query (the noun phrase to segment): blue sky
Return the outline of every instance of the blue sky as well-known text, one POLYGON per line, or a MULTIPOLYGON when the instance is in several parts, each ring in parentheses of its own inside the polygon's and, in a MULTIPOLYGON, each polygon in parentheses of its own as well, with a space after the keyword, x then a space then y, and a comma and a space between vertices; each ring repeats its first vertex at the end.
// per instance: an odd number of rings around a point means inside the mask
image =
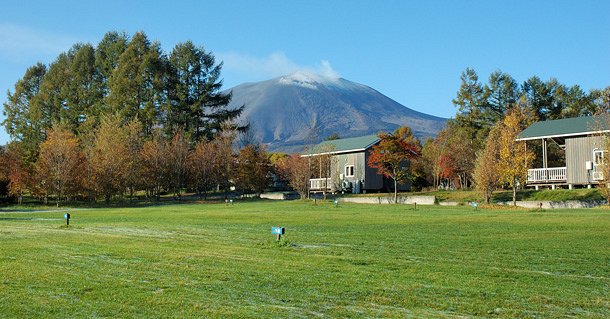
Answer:
MULTIPOLYGON (((303 69, 337 73, 346 79, 368 85, 408 107, 437 116, 452 117, 456 110, 451 101, 458 90, 460 73, 467 67, 473 67, 484 81, 491 72, 498 69, 510 74, 520 83, 535 74, 545 80, 553 76, 566 85, 580 84, 585 90, 610 86, 610 1, 316 1, 66 1, 22 1, 4 0, 0 14, 0 103, 6 102, 6 93, 24 73, 27 67, 39 61, 49 65, 59 53, 79 42, 97 44, 107 31, 116 30, 131 34, 142 29, 152 40, 159 40, 167 53, 175 44, 188 40, 203 46, 224 61, 223 76, 226 89, 244 82, 264 80, 303 69)), ((0 131, 0 144, 6 143, 9 138, 2 127, 0 131)))

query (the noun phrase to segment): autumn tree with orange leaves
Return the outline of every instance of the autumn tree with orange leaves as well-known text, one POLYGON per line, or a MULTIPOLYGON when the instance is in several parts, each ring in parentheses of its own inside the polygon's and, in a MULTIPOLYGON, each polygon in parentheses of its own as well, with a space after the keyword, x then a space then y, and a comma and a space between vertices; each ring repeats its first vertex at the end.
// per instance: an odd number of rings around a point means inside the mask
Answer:
POLYGON ((9 181, 8 186, 8 194, 16 197, 18 204, 21 204, 25 193, 32 187, 32 167, 23 162, 23 155, 24 151, 19 143, 15 143, 8 145, 5 157, 4 170, 9 181))
POLYGON ((407 182, 409 179, 409 162, 417 158, 420 154, 418 146, 415 142, 415 139, 410 140, 404 138, 399 134, 379 133, 380 142, 374 146, 368 159, 368 166, 377 169, 378 173, 390 178, 394 181, 394 203, 397 203, 398 184, 407 182))
POLYGON ((189 175, 189 184, 200 196, 204 195, 218 184, 216 175, 214 169, 215 157, 214 146, 213 142, 202 140, 196 144, 194 149, 189 154, 187 159, 189 175))
POLYGON ((309 159, 302 157, 298 154, 294 154, 282 157, 276 162, 276 170, 283 179, 287 180, 289 185, 300 194, 301 199, 305 199, 308 195, 310 174, 309 173, 309 159))
POLYGON ((160 199, 160 194, 163 186, 167 180, 167 153, 165 140, 158 130, 157 132, 153 133, 153 138, 152 138, 144 142, 141 150, 140 150, 141 176, 140 180, 142 186, 146 191, 148 197, 160 199))
POLYGON ((38 181, 47 194, 51 194, 55 196, 56 200, 56 205, 59 206, 61 200, 68 195, 76 195, 81 188, 82 176, 82 167, 85 161, 82 152, 80 151, 78 138, 68 130, 59 124, 55 124, 47 133, 47 139, 41 144, 39 157, 36 163, 36 172, 38 181))
POLYGON ((253 192, 258 198, 270 182, 271 164, 264 146, 251 144, 241 149, 237 158, 237 166, 235 172, 235 183, 238 188, 245 192, 253 192))
POLYGON ((181 198, 182 187, 186 185, 188 162, 189 149, 188 138, 182 130, 178 130, 174 135, 172 139, 166 142, 167 162, 167 187, 172 190, 175 196, 179 199, 181 198))
POLYGON ((5 147, 0 147, 0 197, 5 196, 8 192, 8 185, 9 181, 8 176, 8 158, 5 149, 5 147))

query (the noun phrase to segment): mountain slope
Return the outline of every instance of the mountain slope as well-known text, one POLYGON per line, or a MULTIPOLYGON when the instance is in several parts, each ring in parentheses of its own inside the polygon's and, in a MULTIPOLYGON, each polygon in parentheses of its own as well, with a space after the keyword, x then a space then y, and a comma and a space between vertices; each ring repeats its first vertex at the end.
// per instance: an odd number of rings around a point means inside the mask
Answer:
POLYGON ((445 119, 415 111, 402 105, 369 87, 340 78, 333 78, 307 73, 299 72, 294 74, 256 83, 247 83, 232 88, 233 98, 230 106, 239 106, 245 104, 245 109, 241 119, 249 121, 256 139, 269 144, 270 150, 297 150, 308 144, 316 143, 334 133, 342 137, 351 137, 372 134, 382 131, 391 131, 400 126, 407 125, 413 130, 415 135, 420 137, 433 136, 445 125, 445 119))

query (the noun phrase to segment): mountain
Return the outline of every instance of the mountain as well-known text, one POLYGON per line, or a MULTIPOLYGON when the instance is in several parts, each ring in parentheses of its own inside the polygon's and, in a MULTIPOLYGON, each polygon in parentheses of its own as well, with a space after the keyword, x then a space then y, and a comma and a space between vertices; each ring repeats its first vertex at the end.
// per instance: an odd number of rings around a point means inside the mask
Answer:
POLYGON ((249 122, 253 136, 257 140, 269 145, 269 150, 298 151, 307 145, 318 142, 335 133, 344 138, 374 134, 380 131, 392 131, 398 127, 408 125, 417 137, 435 136, 445 124, 446 119, 418 112, 402 105, 368 86, 352 82, 342 78, 324 76, 305 72, 298 72, 293 74, 255 83, 245 83, 232 88, 233 98, 230 107, 246 105, 241 119, 249 122))

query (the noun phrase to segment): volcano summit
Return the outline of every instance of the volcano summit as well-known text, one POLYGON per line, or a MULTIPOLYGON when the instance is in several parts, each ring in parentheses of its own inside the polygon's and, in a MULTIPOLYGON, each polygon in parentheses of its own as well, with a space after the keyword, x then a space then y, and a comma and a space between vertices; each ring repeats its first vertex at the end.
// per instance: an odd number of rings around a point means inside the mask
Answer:
POLYGON ((305 146, 318 142, 335 133, 343 138, 374 134, 380 131, 392 131, 398 127, 405 125, 409 126, 417 137, 435 136, 445 124, 446 119, 422 113, 406 107, 371 88, 342 78, 325 76, 306 72, 298 72, 293 74, 255 83, 245 83, 232 88, 233 98, 230 107, 246 105, 241 119, 249 122, 254 136, 258 141, 268 144, 270 150, 297 151, 305 146))

